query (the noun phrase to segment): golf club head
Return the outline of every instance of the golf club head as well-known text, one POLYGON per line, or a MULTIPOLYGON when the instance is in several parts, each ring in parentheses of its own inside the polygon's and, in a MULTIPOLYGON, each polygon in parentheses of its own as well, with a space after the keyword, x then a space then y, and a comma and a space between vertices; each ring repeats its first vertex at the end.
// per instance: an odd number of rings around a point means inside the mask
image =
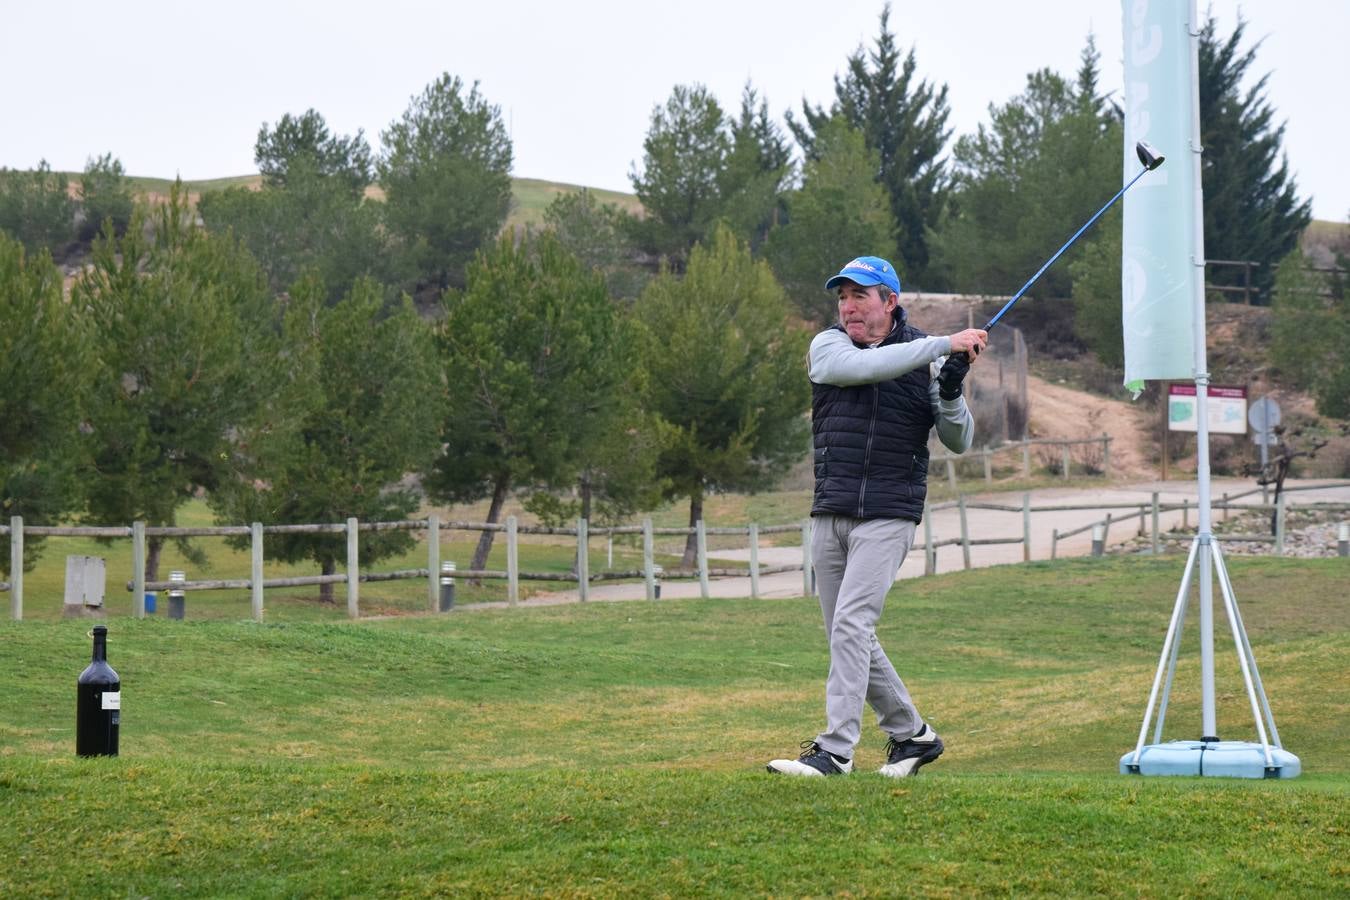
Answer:
POLYGON ((1154 170, 1160 166, 1164 161, 1165 157, 1158 153, 1146 142, 1141 141, 1136 144, 1136 152, 1139 159, 1146 169, 1150 171, 1154 170))

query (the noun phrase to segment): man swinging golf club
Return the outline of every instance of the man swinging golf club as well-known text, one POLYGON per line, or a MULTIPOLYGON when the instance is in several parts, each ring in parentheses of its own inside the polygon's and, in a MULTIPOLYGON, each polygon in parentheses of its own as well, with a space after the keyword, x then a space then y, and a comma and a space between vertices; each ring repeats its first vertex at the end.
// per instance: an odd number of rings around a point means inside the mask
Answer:
POLYGON ((810 777, 851 773, 864 701, 874 708, 880 729, 889 736, 882 774, 898 778, 911 775, 943 753, 943 742, 922 717, 874 634, 886 597, 912 541, 923 511, 928 463, 927 437, 935 426, 941 443, 954 452, 964 452, 972 444, 973 420, 962 395, 962 383, 972 361, 987 344, 987 330, 968 329, 946 337, 928 336, 911 326, 898 304, 899 278, 892 265, 876 256, 853 259, 825 284, 838 296, 839 323, 817 335, 811 343, 808 362, 813 394, 814 476, 812 556, 831 655, 826 690, 826 726, 796 759, 776 759, 767 764, 770 772, 810 777))

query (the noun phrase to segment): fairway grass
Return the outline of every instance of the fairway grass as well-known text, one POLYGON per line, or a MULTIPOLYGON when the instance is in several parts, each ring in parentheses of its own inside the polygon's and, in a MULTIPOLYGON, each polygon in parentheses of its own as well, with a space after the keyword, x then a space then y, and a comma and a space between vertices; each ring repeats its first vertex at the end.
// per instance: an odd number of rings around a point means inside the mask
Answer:
MULTIPOLYGON (((340 622, 109 620, 109 659, 124 682, 120 758, 74 758, 74 680, 89 658, 88 621, 0 622, 0 847, 0 896, 480 896, 899 895, 1336 896, 1347 884, 1350 611, 1345 560, 1235 559, 1234 584, 1285 746, 1300 756, 1305 774, 1288 782, 1117 776, 1118 757, 1133 747, 1180 574, 1180 560, 1104 559, 998 567, 901 583, 892 593, 878 634, 948 751, 919 778, 896 782, 877 776, 884 740, 867 715, 852 777, 803 781, 765 774, 765 760, 790 754, 819 728, 827 657, 817 608, 811 599, 593 603, 340 622)), ((1255 738, 1235 656, 1218 618, 1219 733, 1230 740, 1255 738)), ((1165 738, 1198 735, 1198 664, 1192 624, 1184 642, 1165 738)))

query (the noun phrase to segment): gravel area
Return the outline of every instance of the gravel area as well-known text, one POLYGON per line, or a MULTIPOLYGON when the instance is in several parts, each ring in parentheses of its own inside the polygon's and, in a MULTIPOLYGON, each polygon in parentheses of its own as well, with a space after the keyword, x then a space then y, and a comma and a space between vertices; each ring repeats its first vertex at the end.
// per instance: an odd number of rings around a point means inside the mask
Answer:
MULTIPOLYGON (((1350 522, 1350 511, 1304 510, 1290 508, 1286 514, 1283 556, 1302 558, 1323 558, 1339 556, 1338 538, 1339 527, 1342 522, 1350 522)), ((1276 552, 1269 514, 1245 513, 1214 524, 1214 534, 1220 540, 1225 556, 1271 556, 1276 552), (1270 536, 1270 541, 1252 541, 1224 540, 1225 535, 1270 536)), ((1194 537, 1194 530, 1187 532, 1173 531, 1160 536, 1164 552, 1188 550, 1194 537)), ((1151 549, 1151 539, 1146 537, 1112 548, 1112 552, 1137 553, 1151 549)))

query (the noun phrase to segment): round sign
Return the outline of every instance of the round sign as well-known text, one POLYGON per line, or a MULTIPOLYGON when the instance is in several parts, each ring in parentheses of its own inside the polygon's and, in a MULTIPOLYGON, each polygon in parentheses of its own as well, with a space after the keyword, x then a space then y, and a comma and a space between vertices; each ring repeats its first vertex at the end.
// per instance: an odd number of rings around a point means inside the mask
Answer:
POLYGON ((1255 433, 1259 435, 1268 434, 1277 425, 1281 422, 1281 412, 1279 406, 1268 394, 1252 403, 1248 412, 1248 421, 1255 433))

